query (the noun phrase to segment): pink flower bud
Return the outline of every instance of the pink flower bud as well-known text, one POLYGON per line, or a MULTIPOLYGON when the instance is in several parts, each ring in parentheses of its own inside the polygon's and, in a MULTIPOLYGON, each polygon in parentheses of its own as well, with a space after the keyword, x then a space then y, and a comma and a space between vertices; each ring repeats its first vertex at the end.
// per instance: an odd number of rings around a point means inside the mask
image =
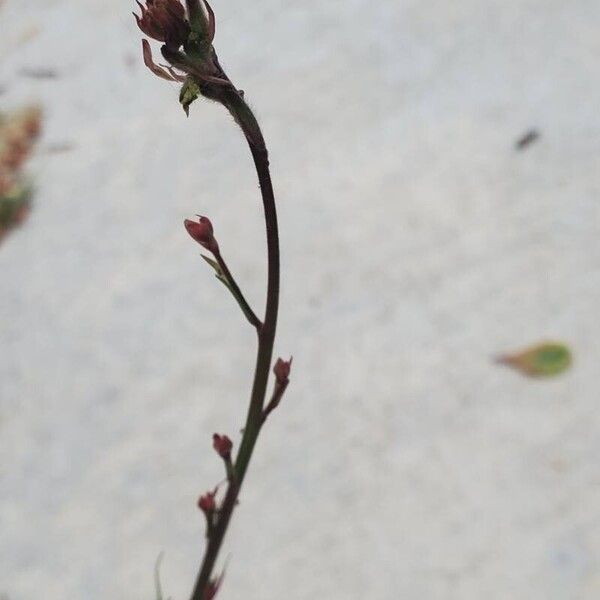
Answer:
POLYGON ((210 581, 204 595, 204 600, 213 600, 216 596, 219 590, 222 580, 222 575, 218 579, 210 581))
POLYGON ((190 32, 190 26, 186 19, 185 10, 182 4, 177 0, 146 0, 146 7, 137 0, 136 1, 141 11, 141 16, 134 14, 139 28, 148 36, 158 41, 163 42, 175 49, 179 48, 182 44, 186 42, 190 32))
POLYGON ((231 460, 231 452, 233 445, 232 441, 225 435, 220 435, 215 433, 213 436, 213 447, 220 457, 226 460, 231 460))
POLYGON ((200 509, 207 515, 212 514, 216 509, 216 504, 215 499, 216 491, 208 492, 201 496, 200 497, 197 504, 200 509))
POLYGON ((213 234, 213 228, 212 224, 208 218, 203 216, 199 216, 199 221, 197 222, 187 219, 184 222, 185 227, 190 236, 199 244, 214 254, 219 250, 218 244, 213 234))
POLYGON ((292 358, 289 359, 289 361, 285 361, 279 357, 274 366, 273 371, 275 375, 277 383, 281 385, 289 383, 289 375, 291 370, 292 358))

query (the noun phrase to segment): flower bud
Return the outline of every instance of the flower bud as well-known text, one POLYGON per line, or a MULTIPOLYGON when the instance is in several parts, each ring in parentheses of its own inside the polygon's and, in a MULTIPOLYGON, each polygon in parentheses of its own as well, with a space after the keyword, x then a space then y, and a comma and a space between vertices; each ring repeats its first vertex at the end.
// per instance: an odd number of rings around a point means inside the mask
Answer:
POLYGON ((213 228, 212 224, 208 218, 203 216, 199 216, 199 221, 197 222, 187 219, 184 222, 185 227, 191 237, 202 246, 214 254, 219 250, 218 244, 213 234, 213 228))
POLYGON ((216 504, 215 499, 216 491, 208 492, 201 496, 200 497, 197 504, 200 509, 207 515, 212 514, 216 509, 216 504))
POLYGON ((291 370, 292 358, 289 359, 289 361, 285 361, 279 357, 275 364, 273 370, 274 375, 275 373, 276 380, 279 385, 283 385, 289 383, 289 375, 291 370))
POLYGON ((222 584, 225 574, 224 570, 218 577, 210 580, 205 590, 204 595, 202 600, 214 600, 222 584))
POLYGON ((141 10, 141 17, 133 13, 140 30, 151 38, 164 43, 171 48, 177 49, 186 42, 190 32, 190 27, 185 17, 185 10, 182 4, 177 0, 146 0, 146 7, 137 0, 136 1, 141 10))
POLYGON ((216 596, 219 590, 221 582, 221 578, 210 581, 204 595, 204 600, 213 600, 216 596))
POLYGON ((216 433, 213 436, 213 447, 222 459, 229 461, 231 460, 231 452, 233 445, 232 441, 225 435, 220 435, 216 433))

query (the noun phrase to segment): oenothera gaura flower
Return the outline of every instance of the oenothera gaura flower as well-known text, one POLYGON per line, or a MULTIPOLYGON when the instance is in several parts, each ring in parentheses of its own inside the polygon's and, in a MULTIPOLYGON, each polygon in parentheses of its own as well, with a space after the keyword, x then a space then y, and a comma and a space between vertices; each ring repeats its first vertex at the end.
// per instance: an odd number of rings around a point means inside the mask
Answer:
POLYGON ((164 43, 168 46, 176 50, 180 48, 187 40, 190 33, 190 25, 186 18, 184 7, 180 4, 179 0, 147 0, 146 7, 136 0, 141 12, 141 17, 134 13, 134 16, 141 31, 153 39, 164 43))
POLYGON ((215 33, 215 14, 206 0, 187 1, 188 10, 177 0, 147 0, 145 5, 136 0, 142 15, 133 14, 138 26, 142 32, 152 39, 164 43, 161 47, 161 54, 168 64, 161 65, 154 62, 150 44, 147 39, 142 40, 143 57, 144 63, 152 73, 165 80, 183 83, 180 100, 187 115, 189 106, 202 93, 211 97, 215 96, 207 89, 202 89, 203 85, 211 84, 232 87, 231 83, 224 74, 218 62, 212 43, 215 33))

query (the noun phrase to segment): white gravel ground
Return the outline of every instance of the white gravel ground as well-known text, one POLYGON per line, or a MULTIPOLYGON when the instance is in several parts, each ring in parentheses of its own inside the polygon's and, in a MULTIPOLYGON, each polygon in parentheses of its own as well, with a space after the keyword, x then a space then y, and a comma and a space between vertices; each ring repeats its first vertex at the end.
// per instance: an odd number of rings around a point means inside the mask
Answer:
MULTIPOLYGON (((214 0, 218 21, 217 45, 222 61, 260 115, 269 144, 281 218, 284 275, 277 354, 294 355, 293 380, 285 400, 262 437, 223 556, 231 556, 221 600, 596 600, 600 595, 600 426, 599 414, 600 193, 600 5, 597 0, 343 0, 288 2, 281 0, 214 0), (575 352, 575 368, 555 381, 532 381, 492 364, 492 355, 548 338, 564 339, 575 352), (532 126, 542 133, 538 142, 517 153, 513 142, 532 126)), ((222 475, 209 442, 213 431, 236 433, 244 417, 254 356, 254 334, 202 262, 181 221, 197 212, 211 216, 224 252, 257 309, 263 304, 264 243, 256 180, 241 137, 222 108, 196 103, 187 121, 177 103, 177 86, 155 79, 140 63, 140 41, 127 0, 5 0, 0 10, 0 109, 38 100, 45 109, 45 132, 30 168, 38 189, 32 218, 0 247, 0 594, 12 600, 152 600, 152 568, 159 551, 164 551, 163 586, 175 600, 187 599, 201 553, 203 524, 194 500, 222 475), (22 71, 34 68, 55 68, 58 78, 33 80, 22 71), (57 144, 71 144, 71 151, 51 152, 57 144)))

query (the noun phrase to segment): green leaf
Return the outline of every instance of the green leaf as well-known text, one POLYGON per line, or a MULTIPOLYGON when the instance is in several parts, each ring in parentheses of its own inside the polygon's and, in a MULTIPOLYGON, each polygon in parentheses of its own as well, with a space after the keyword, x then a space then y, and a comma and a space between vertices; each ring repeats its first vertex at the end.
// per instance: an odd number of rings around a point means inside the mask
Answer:
POLYGON ((525 375, 532 377, 550 377, 558 375, 569 369, 572 364, 572 354, 568 346, 560 342, 543 342, 516 352, 498 357, 498 362, 516 369, 525 375))
POLYGON ((191 77, 187 77, 185 81, 182 86, 180 93, 179 100, 187 116, 189 116, 189 107, 200 95, 200 89, 198 84, 191 77))
POLYGON ((230 292, 240 307, 242 311, 250 323, 254 324, 255 318, 251 309, 243 297, 234 284, 232 284, 226 276, 217 262, 211 258, 201 253, 202 258, 214 269, 216 278, 224 284, 230 292))
POLYGON ((217 262, 209 257, 205 255, 201 254, 202 258, 214 269, 216 278, 220 281, 231 291, 231 287, 228 280, 217 262))
POLYGON ((22 214, 31 205, 32 191, 31 185, 17 183, 4 196, 0 196, 0 227, 5 228, 10 228, 18 223, 22 214))

